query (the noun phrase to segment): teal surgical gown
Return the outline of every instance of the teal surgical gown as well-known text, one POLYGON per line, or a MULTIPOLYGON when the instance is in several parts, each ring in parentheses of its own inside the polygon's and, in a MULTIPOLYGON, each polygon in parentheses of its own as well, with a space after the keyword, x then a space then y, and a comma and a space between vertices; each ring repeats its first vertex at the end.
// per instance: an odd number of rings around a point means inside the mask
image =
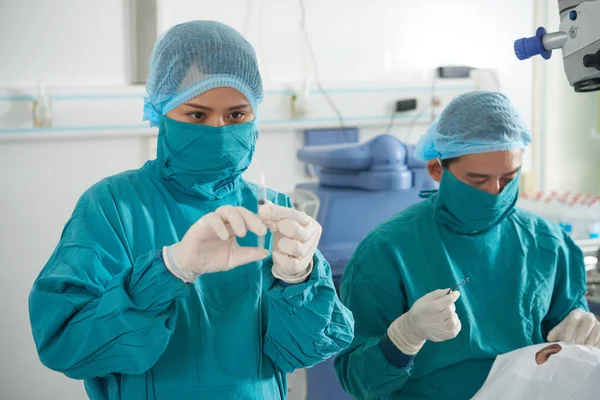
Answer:
POLYGON ((379 226, 360 244, 346 269, 341 286, 342 301, 353 313, 355 320, 355 339, 349 348, 336 358, 336 371, 343 387, 357 399, 413 399, 458 400, 471 398, 483 384, 497 355, 530 345, 545 342, 548 332, 575 308, 588 309, 585 299, 586 279, 582 252, 559 228, 527 212, 517 209, 497 225, 483 233, 470 236, 459 234, 438 222, 435 217, 436 194, 379 226), (460 288, 461 296, 455 305, 463 328, 455 339, 437 343, 427 341, 414 358, 402 354, 390 341, 386 334, 389 325, 424 295, 438 289, 449 288, 468 276, 471 282, 460 288))
MULTIPOLYGON (((155 162, 149 162, 143 168, 105 179, 88 190, 80 199, 55 251, 35 282, 29 300, 30 316, 34 338, 42 364, 75 379, 83 379, 89 397, 93 399, 155 399, 159 400, 214 399, 285 399, 287 394, 286 373, 321 362, 348 346, 353 338, 353 317, 337 298, 328 264, 318 252, 314 258, 314 270, 305 283, 288 286, 271 275, 272 258, 226 272, 201 275, 194 284, 187 284, 173 276, 165 267, 161 254, 163 246, 177 243, 197 219, 223 205, 242 206, 257 212, 257 188, 243 181, 229 196, 217 201, 203 201, 182 192, 162 178, 155 162)), ((292 206, 286 196, 269 191, 269 200, 280 205, 292 206)), ((239 240, 240 245, 256 246, 257 237, 251 234, 239 240)))

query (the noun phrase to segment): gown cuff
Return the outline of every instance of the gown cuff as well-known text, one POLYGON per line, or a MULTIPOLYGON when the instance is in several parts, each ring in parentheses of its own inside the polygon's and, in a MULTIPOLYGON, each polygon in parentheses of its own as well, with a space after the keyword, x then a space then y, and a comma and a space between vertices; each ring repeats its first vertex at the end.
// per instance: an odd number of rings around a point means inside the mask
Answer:
POLYGON ((407 368, 411 367, 414 359, 416 355, 409 355, 405 354, 397 348, 390 338, 386 332, 381 338, 379 342, 379 347, 387 361, 394 366, 398 368, 407 368))

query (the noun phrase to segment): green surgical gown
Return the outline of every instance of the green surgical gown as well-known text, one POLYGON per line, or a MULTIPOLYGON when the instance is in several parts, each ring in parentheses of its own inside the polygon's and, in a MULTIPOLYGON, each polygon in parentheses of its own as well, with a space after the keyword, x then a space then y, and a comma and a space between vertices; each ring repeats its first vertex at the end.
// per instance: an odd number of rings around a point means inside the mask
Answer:
POLYGON ((355 320, 355 338, 351 346, 336 358, 336 371, 343 387, 357 399, 470 399, 482 385, 497 355, 530 345, 544 342, 550 330, 576 308, 588 309, 585 298, 586 278, 582 252, 559 228, 527 212, 517 209, 500 223, 484 233, 468 236, 456 233, 438 222, 434 215, 436 194, 377 227, 358 247, 345 272, 341 288, 342 301, 353 313, 355 320), (460 288, 461 296, 455 305, 462 324, 462 330, 455 339, 437 343, 428 341, 414 359, 391 354, 399 351, 391 345, 386 333, 390 324, 425 294, 438 289, 449 288, 468 276, 471 282, 460 288), (397 365, 394 360, 410 360, 397 365))
MULTIPOLYGON (((287 397, 286 373, 321 362, 348 346, 353 338, 353 317, 337 298, 328 264, 317 251, 314 260, 314 269, 306 283, 287 285, 275 279, 270 272, 272 265, 271 258, 226 272, 202 275, 194 284, 187 284, 176 278, 165 268, 161 254, 163 246, 177 243, 196 220, 223 205, 242 206, 257 212, 257 187, 242 181, 229 196, 217 201, 203 201, 179 191, 162 177, 154 161, 142 168, 105 179, 92 187, 80 199, 55 251, 35 282, 29 300, 30 317, 34 339, 42 364, 71 378, 84 380, 88 396, 93 399, 155 399, 159 400, 214 399, 283 399, 287 397)), ((291 207, 289 197, 269 191, 269 201, 291 207)), ((240 245, 257 246, 257 236, 250 234, 239 240, 240 245)))

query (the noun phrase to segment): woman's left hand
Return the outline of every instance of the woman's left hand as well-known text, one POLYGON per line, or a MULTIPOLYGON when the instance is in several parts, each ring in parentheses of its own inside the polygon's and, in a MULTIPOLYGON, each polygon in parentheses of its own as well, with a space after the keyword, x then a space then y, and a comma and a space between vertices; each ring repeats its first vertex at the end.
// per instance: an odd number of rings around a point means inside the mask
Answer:
POLYGON ((304 213, 291 208, 279 206, 269 202, 259 208, 259 215, 273 233, 273 242, 272 251, 273 265, 272 272, 275 277, 287 283, 299 283, 305 281, 312 271, 313 265, 313 257, 318 245, 322 231, 320 224, 315 220, 304 213))

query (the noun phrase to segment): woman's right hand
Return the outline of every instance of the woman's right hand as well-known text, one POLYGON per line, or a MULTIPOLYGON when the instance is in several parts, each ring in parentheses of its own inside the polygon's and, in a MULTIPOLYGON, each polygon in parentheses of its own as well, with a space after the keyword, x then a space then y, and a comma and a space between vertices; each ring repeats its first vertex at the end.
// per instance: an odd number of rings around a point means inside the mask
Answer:
POLYGON ((248 231, 260 236, 266 235, 267 228, 260 218, 255 214, 243 207, 223 206, 213 212, 205 215, 190 227, 180 242, 170 247, 166 248, 163 254, 168 269, 183 280, 189 281, 201 274, 225 271, 244 265, 264 259, 268 256, 269 251, 264 249, 239 246, 235 237, 245 237, 248 231))

